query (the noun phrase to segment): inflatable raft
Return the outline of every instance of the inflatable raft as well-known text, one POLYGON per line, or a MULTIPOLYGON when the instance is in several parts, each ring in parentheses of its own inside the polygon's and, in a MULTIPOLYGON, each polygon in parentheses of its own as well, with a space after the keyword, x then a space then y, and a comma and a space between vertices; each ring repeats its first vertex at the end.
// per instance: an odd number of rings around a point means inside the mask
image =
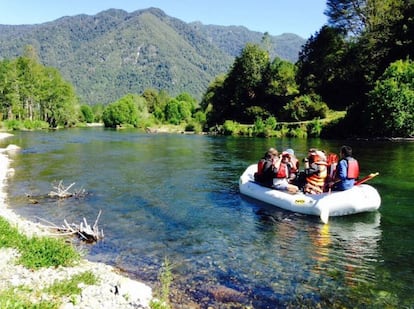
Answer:
POLYGON ((370 212, 375 211, 380 207, 381 199, 377 190, 372 186, 365 184, 356 185, 351 189, 344 191, 334 191, 315 195, 311 194, 305 194, 301 192, 295 194, 291 194, 284 191, 274 189, 261 185, 254 180, 254 174, 257 170, 257 164, 251 164, 244 172, 241 176, 239 182, 239 188, 241 193, 247 196, 284 209, 302 214, 319 216, 324 223, 327 223, 330 216, 342 216, 365 212, 370 212))

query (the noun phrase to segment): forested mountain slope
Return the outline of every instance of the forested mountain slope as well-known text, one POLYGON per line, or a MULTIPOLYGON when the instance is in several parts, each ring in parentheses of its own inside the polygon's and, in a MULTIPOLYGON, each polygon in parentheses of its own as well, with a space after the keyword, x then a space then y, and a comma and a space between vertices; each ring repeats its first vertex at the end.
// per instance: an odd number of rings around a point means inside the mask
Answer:
MULTIPOLYGON (((264 34, 251 31, 244 27, 230 27, 207 25, 199 23, 187 23, 167 15, 159 9, 152 8, 128 13, 122 10, 112 9, 93 15, 79 15, 71 17, 63 17, 54 21, 36 25, 0 25, 0 60, 22 56, 25 46, 31 45, 35 48, 40 60, 44 65, 56 67, 68 81, 73 84, 83 103, 93 104, 113 102, 127 93, 139 93, 148 88, 165 89, 171 96, 185 91, 197 98, 201 97, 210 82, 218 75, 226 72, 247 42, 260 43, 264 34)), ((305 40, 294 34, 285 34, 271 37, 270 54, 295 62, 299 51, 305 40)))

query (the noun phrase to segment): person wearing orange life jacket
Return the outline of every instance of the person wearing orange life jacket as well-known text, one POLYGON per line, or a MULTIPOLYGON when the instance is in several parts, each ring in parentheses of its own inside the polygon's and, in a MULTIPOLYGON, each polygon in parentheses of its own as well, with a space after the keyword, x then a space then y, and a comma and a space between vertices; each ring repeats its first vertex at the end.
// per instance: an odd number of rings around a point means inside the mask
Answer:
POLYGON ((359 164, 357 160, 352 157, 352 148, 345 145, 341 147, 340 152, 341 159, 338 163, 334 180, 333 190, 343 191, 352 188, 354 185, 355 181, 359 176, 359 164))
POLYGON ((278 151, 274 148, 269 148, 267 152, 265 154, 262 159, 260 159, 257 165, 258 169, 256 173, 254 175, 255 181, 256 181, 261 184, 267 186, 272 186, 273 182, 273 178, 275 177, 276 171, 275 167, 274 166, 274 158, 278 158, 278 151))
POLYGON ((306 183, 304 189, 304 193, 319 194, 323 192, 327 175, 327 167, 326 156, 324 152, 314 149, 310 149, 308 153, 308 162, 305 161, 307 166, 305 166, 306 183))
POLYGON ((292 167, 290 161, 290 154, 287 152, 283 152, 282 155, 274 160, 274 166, 276 170, 275 178, 273 180, 273 188, 280 190, 286 190, 291 193, 295 193, 299 191, 299 188, 295 185, 289 183, 289 179, 291 172, 292 167))

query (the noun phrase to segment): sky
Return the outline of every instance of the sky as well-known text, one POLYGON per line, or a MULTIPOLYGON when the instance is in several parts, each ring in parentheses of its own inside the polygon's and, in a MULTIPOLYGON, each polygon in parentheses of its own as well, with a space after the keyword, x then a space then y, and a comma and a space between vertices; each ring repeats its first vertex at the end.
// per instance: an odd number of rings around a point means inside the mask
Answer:
POLYGON ((154 7, 162 10, 168 15, 186 22, 198 21, 206 25, 210 24, 224 26, 234 25, 239 26, 244 26, 253 31, 267 32, 271 35, 279 35, 285 33, 294 33, 306 39, 313 35, 327 22, 327 18, 323 13, 326 7, 326 0, 188 0, 63 0, 0 0, 0 24, 6 25, 37 24, 55 20, 64 16, 72 16, 80 14, 94 15, 100 12, 111 8, 122 9, 128 12, 154 7))

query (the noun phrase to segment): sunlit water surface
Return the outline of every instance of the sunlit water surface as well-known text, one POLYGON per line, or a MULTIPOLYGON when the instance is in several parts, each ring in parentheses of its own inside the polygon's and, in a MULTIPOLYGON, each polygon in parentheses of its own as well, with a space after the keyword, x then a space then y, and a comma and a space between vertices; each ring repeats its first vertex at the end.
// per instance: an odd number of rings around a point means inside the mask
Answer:
POLYGON ((231 138, 192 135, 145 134, 134 131, 114 131, 95 128, 91 129, 76 129, 48 132, 17 132, 8 142, 21 146, 23 150, 10 156, 15 173, 8 186, 9 204, 15 211, 32 220, 46 219, 60 226, 65 220, 79 224, 83 217, 93 224, 99 210, 103 210, 98 226, 104 230, 105 239, 95 244, 84 246, 88 259, 107 263, 123 269, 130 275, 155 287, 161 266, 166 259, 171 263, 174 281, 172 291, 174 308, 186 308, 190 302, 197 303, 200 308, 243 308, 247 306, 255 308, 277 308, 314 307, 318 305, 373 308, 385 306, 413 307, 413 268, 414 238, 411 230, 414 222, 412 204, 414 163, 408 154, 413 153, 414 143, 324 141, 320 140, 231 138), (352 145, 356 156, 360 161, 362 174, 379 171, 380 175, 370 183, 380 191, 383 201, 379 212, 330 219, 330 225, 323 225, 318 218, 290 213, 241 196, 238 190, 238 178, 245 168, 259 159, 268 147, 293 148, 300 159, 304 157, 308 148, 316 146, 336 153, 344 142, 352 145), (66 186, 75 183, 74 190, 84 189, 88 194, 83 198, 58 200, 45 197, 61 179, 66 186), (38 200, 38 204, 31 203, 27 195, 38 200))

